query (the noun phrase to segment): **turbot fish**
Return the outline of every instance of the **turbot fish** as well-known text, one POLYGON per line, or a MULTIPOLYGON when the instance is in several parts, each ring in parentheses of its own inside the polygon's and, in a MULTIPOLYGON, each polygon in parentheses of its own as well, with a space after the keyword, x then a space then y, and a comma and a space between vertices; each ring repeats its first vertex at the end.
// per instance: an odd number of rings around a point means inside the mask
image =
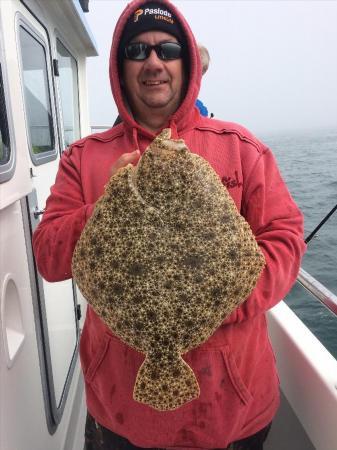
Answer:
POLYGON ((254 288, 265 264, 263 255, 247 222, 241 215, 218 175, 206 160, 190 151, 182 139, 171 139, 171 129, 164 129, 147 148, 136 166, 129 164, 111 177, 81 235, 74 252, 72 264, 73 277, 87 301, 115 335, 128 345, 145 355, 145 359, 136 377, 133 398, 160 411, 176 409, 200 396, 200 388, 194 372, 181 356, 206 341, 229 315, 246 299, 254 288))

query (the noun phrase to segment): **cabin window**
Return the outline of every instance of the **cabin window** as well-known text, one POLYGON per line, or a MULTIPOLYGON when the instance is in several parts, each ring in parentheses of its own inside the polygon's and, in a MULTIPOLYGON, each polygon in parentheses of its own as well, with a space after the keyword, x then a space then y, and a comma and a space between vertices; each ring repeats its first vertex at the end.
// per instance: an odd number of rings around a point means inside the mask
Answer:
POLYGON ((75 59, 60 41, 61 40, 57 39, 58 66, 59 72, 59 86, 61 102, 63 129, 63 135, 64 147, 68 147, 71 143, 80 138, 79 100, 78 79, 78 74, 77 63, 75 59))
POLYGON ((0 182, 4 182, 11 178, 12 174, 14 170, 13 161, 13 156, 11 150, 10 141, 10 137, 8 125, 7 113, 3 80, 2 75, 1 64, 0 66, 0 182))
POLYGON ((30 145, 31 154, 33 161, 38 164, 47 160, 56 158, 54 127, 51 107, 51 103, 48 79, 46 53, 44 45, 38 40, 22 26, 20 26, 20 38, 22 61, 23 84, 26 110, 26 115, 30 145))
POLYGON ((9 146, 6 145, 2 136, 3 136, 3 133, 1 127, 2 129, 4 124, 3 121, 2 115, 1 113, 1 117, 0 140, 0 165, 4 165, 4 164, 8 163, 10 155, 10 150, 9 146))
POLYGON ((10 151, 9 134, 8 129, 7 114, 3 86, 1 70, 0 71, 0 165, 2 166, 8 163, 10 159, 10 151))

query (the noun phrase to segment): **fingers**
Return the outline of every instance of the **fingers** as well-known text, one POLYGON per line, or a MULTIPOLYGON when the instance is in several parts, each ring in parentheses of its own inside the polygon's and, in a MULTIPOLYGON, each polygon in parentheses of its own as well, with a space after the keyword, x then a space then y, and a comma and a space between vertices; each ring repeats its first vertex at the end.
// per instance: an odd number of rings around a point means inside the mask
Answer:
POLYGON ((121 168, 127 165, 127 164, 134 163, 139 159, 140 155, 140 151, 138 149, 133 152, 129 153, 125 153, 122 155, 120 157, 114 164, 111 169, 111 175, 114 175, 121 168))

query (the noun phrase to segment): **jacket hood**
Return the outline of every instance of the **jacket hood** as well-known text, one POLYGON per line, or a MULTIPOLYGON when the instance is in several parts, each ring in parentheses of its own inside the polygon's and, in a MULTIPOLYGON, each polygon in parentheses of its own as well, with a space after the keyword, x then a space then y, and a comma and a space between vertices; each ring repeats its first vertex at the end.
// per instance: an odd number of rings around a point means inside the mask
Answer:
MULTIPOLYGON (((202 72, 200 56, 197 44, 194 36, 186 20, 176 7, 170 2, 166 0, 156 0, 156 3, 160 4, 172 11, 179 23, 185 35, 188 53, 188 62, 189 66, 187 87, 184 99, 178 108, 169 119, 169 125, 173 130, 173 137, 177 137, 175 134, 187 127, 195 113, 194 105, 196 101, 200 88, 202 72)), ((139 125, 134 119, 130 112, 123 93, 120 80, 118 65, 118 49, 128 18, 138 9, 149 1, 139 0, 134 0, 128 4, 122 13, 116 25, 112 40, 109 65, 109 71, 112 93, 120 116, 125 126, 128 128, 136 129, 138 133, 152 138, 154 134, 139 125)))

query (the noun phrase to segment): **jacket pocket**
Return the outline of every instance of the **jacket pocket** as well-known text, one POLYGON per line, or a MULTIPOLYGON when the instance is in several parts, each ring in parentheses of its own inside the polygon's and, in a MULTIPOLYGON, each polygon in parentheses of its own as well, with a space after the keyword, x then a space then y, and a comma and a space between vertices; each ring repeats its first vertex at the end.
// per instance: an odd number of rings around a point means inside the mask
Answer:
POLYGON ((92 359, 91 360, 87 369, 85 372, 85 378, 88 383, 91 383, 95 376, 97 371, 102 363, 106 355, 109 348, 111 337, 109 334, 105 333, 103 338, 95 352, 92 359))
POLYGON ((246 386, 243 381, 236 363, 234 358, 230 350, 229 346, 226 346, 220 349, 224 362, 229 378, 234 389, 237 394, 243 403, 244 405, 248 405, 253 398, 251 394, 246 386))
MULTIPOLYGON (((194 349, 183 357, 192 368, 200 385, 200 396, 195 402, 191 402, 178 409, 176 415, 181 414, 181 417, 177 417, 177 423, 184 425, 179 427, 189 429, 191 423, 196 424, 199 446, 203 448, 224 448, 239 434, 253 401, 253 397, 249 391, 247 385, 243 382, 245 373, 241 373, 236 362, 235 355, 231 355, 231 347, 227 344, 212 346, 207 344, 202 347, 194 349)), ((184 436, 182 435, 178 445, 185 448, 184 436)), ((179 429, 175 432, 179 435, 179 429)))

